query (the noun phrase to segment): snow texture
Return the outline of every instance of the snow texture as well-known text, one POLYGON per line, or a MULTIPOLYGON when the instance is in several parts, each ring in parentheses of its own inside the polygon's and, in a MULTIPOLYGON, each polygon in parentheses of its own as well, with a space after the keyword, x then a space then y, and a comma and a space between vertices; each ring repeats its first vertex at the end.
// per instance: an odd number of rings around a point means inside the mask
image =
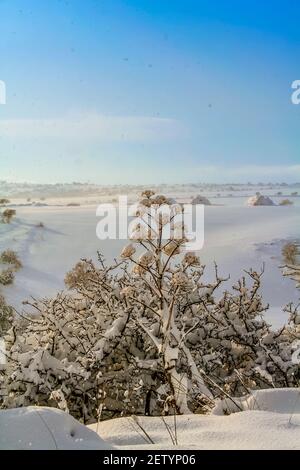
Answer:
POLYGON ((0 411, 0 449, 11 450, 90 450, 112 449, 112 446, 103 441, 95 432, 81 424, 68 414, 55 408, 37 407, 32 406, 23 408, 0 411))
MULTIPOLYGON (((300 449, 300 389, 280 389, 278 390, 262 390, 253 393, 252 397, 245 398, 243 403, 246 411, 234 413, 229 416, 207 415, 184 415, 176 417, 176 428, 174 417, 153 417, 125 418, 115 419, 101 423, 99 427, 99 433, 103 439, 121 449, 187 449, 212 450, 269 449, 287 449, 291 450, 300 449), (175 446, 174 441, 175 434, 177 436, 175 446), (142 430, 146 430, 147 436, 142 430), (170 433, 174 436, 171 439, 170 433), (149 437, 154 443, 150 442, 149 437)), ((90 425, 89 428, 96 430, 97 425, 90 425)))

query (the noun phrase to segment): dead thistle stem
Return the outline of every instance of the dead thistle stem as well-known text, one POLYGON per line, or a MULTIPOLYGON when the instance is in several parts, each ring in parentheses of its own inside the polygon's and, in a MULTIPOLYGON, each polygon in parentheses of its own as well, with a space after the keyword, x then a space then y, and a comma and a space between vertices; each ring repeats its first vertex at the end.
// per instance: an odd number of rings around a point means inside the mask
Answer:
POLYGON ((150 436, 145 429, 140 423, 137 416, 133 415, 132 418, 135 423, 136 423, 139 428, 144 434, 148 440, 151 444, 155 444, 151 437, 150 436))

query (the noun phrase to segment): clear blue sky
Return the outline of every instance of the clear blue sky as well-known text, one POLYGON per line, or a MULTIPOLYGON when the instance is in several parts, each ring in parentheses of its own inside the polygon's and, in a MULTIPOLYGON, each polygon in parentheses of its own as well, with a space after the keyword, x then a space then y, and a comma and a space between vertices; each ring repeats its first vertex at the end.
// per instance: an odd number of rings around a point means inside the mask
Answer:
POLYGON ((102 184, 127 183, 225 181, 300 181, 300 107, 291 104, 291 83, 300 77, 300 2, 295 0, 215 0, 50 0, 0 0, 0 79, 6 82, 8 104, 0 106, 0 179, 27 180, 36 182, 91 181, 102 184))

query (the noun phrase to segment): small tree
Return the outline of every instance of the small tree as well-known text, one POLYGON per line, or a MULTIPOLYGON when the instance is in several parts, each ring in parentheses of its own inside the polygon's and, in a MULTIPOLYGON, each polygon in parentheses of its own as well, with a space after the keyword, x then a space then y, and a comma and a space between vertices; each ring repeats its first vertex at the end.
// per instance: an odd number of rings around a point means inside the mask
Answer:
POLYGON ((216 397, 242 395, 250 388, 299 386, 299 366, 291 361, 295 339, 300 338, 300 316, 297 310, 290 308, 290 323, 279 331, 272 331, 262 316, 266 308, 259 292, 262 274, 251 270, 229 290, 222 289, 225 279, 220 276, 216 265, 214 281, 208 282, 205 278, 205 268, 195 253, 187 252, 180 254, 186 242, 185 229, 181 220, 176 220, 182 211, 181 206, 166 198, 146 191, 137 209, 138 221, 132 231, 130 244, 123 249, 120 260, 107 267, 99 254, 99 266, 88 260, 81 260, 66 277, 66 284, 72 291, 58 294, 54 299, 26 303, 39 315, 26 315, 21 325, 17 320, 6 336, 8 364, 0 386, 3 407, 13 407, 33 404, 58 406, 85 422, 97 421, 101 409, 105 418, 125 414, 147 414, 205 412, 213 406, 216 397))

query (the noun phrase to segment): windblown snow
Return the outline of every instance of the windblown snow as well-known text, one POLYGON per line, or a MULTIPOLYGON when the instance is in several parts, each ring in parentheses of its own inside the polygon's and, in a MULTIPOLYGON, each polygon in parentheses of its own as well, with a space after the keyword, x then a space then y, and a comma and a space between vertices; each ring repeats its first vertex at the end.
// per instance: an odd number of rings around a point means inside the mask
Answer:
POLYGON ((11 450, 51 450, 76 449, 80 450, 103 449, 111 449, 110 445, 102 440, 98 435, 88 428, 78 422, 70 415, 54 408, 38 407, 25 407, 22 408, 0 411, 0 449, 11 450))
MULTIPOLYGON (((177 416, 175 421, 173 416, 163 418, 156 417, 121 418, 101 423, 98 427, 98 433, 105 440, 121 449, 171 449, 175 448, 190 449, 225 449, 300 449, 300 389, 257 390, 250 395, 240 400, 234 399, 237 403, 242 403, 244 411, 223 415, 221 410, 232 408, 233 402, 224 401, 216 407, 215 414, 209 415, 191 415, 177 416)), ((91 429, 96 430, 98 425, 90 425, 91 429)))
POLYGON ((222 401, 217 406, 213 415, 187 415, 163 417, 125 417, 85 426, 79 423, 68 414, 54 408, 32 407, 0 411, 0 449, 18 450, 23 449, 31 450, 44 449, 54 450, 63 449, 118 449, 122 450, 135 449, 200 449, 275 449, 300 449, 300 389, 259 390, 242 399, 233 398, 236 403, 242 404, 244 411, 234 412, 228 416, 222 415, 223 411, 234 408, 234 402, 222 401))

